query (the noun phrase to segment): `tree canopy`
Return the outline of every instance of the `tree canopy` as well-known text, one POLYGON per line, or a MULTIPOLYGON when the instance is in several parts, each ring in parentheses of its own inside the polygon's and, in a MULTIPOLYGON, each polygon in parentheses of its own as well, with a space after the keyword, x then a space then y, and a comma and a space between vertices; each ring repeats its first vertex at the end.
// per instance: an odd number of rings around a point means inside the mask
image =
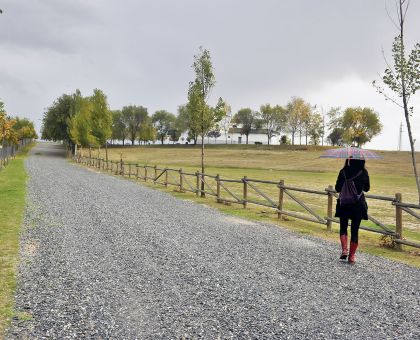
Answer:
POLYGON ((6 113, 4 102, 0 101, 0 141, 2 145, 6 144, 17 144, 19 140, 26 139, 34 139, 39 138, 35 130, 33 122, 26 118, 21 118, 17 117, 13 118, 6 113))
POLYGON ((130 105, 122 107, 122 119, 127 129, 128 137, 133 145, 139 133, 141 124, 145 122, 148 116, 147 108, 142 106, 130 105))
POLYGON ((241 134, 244 134, 246 137, 246 144, 248 144, 248 138, 251 131, 254 127, 257 117, 256 112, 249 108, 242 108, 235 114, 233 118, 233 122, 241 125, 240 130, 241 128, 241 134))
MULTIPOLYGON (((175 124, 176 116, 171 113, 164 110, 159 110, 155 112, 155 113, 152 117, 152 122, 156 130, 156 134, 158 139, 160 140, 162 145, 164 143, 164 139, 168 136, 169 131, 173 131, 177 129, 175 129, 175 124)), ((173 137, 174 139, 177 134, 174 132, 172 132, 172 139, 173 137)), ((178 137, 179 139, 180 134, 180 132, 178 137)))
POLYGON ((342 120, 341 126, 344 131, 343 136, 343 140, 348 144, 355 144, 359 147, 372 140, 372 138, 380 133, 382 129, 382 125, 380 122, 378 114, 370 108, 354 107, 350 107, 345 110, 342 117, 341 122, 342 120))

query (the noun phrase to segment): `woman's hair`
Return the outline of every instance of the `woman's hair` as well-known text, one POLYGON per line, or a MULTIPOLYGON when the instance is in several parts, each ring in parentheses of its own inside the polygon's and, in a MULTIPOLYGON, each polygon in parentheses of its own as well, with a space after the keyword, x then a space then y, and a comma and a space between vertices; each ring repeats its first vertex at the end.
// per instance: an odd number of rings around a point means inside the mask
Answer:
POLYGON ((365 160, 359 159, 354 159, 348 158, 350 159, 346 159, 344 165, 343 170, 348 170, 352 173, 355 173, 361 170, 365 169, 365 160))

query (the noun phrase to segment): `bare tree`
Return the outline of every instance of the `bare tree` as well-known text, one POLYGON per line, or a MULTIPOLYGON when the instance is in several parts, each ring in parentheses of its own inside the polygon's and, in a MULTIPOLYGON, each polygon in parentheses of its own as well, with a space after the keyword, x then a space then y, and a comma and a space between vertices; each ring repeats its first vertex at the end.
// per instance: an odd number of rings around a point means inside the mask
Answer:
POLYGON ((404 40, 404 25, 411 0, 395 0, 396 10, 396 20, 387 12, 392 22, 397 29, 399 34, 395 38, 392 47, 393 65, 389 64, 384 56, 387 66, 382 79, 383 83, 400 98, 395 98, 387 93, 383 87, 379 85, 378 86, 374 80, 373 84, 379 92, 384 95, 386 100, 389 100, 398 106, 403 109, 404 113, 409 137, 414 174, 418 191, 419 204, 420 202, 420 184, 417 169, 415 151, 415 141, 412 134, 410 119, 414 112, 414 107, 409 107, 409 103, 410 97, 416 93, 420 88, 420 44, 416 43, 409 55, 406 54, 404 40))
POLYGON ((228 104, 226 102, 223 108, 225 112, 225 116, 223 118, 220 122, 219 125, 224 134, 226 145, 228 142, 228 134, 231 124, 232 118, 233 116, 232 115, 231 106, 228 104))

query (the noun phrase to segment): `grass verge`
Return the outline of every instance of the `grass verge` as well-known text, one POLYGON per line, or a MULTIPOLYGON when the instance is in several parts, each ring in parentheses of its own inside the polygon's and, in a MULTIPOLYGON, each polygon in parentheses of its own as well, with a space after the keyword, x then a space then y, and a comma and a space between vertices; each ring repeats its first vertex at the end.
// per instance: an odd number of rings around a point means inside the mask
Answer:
POLYGON ((16 271, 19 254, 19 236, 25 208, 26 184, 27 175, 24 166, 24 160, 31 146, 27 146, 23 151, 16 156, 16 159, 12 160, 6 168, 0 170, 0 339, 3 337, 5 329, 14 313, 14 301, 13 296, 16 285, 16 271))

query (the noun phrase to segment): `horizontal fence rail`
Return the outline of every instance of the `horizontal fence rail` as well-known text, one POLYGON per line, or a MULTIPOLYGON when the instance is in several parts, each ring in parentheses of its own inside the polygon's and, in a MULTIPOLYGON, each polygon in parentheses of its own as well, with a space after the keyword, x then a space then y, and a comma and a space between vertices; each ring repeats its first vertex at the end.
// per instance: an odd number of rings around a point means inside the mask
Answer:
MULTIPOLYGON (((170 185, 175 187, 181 192, 190 192, 200 196, 213 195, 218 203, 233 204, 239 204, 246 208, 248 203, 275 210, 279 219, 286 219, 287 216, 327 226, 327 231, 332 231, 332 223, 340 223, 338 219, 333 216, 333 210, 334 198, 338 198, 338 194, 331 185, 323 190, 315 190, 285 185, 284 180, 276 181, 253 179, 245 177, 238 179, 221 178, 220 175, 211 175, 198 172, 185 172, 181 169, 167 168, 160 168, 156 166, 144 165, 112 160, 78 155, 74 157, 76 162, 103 170, 112 174, 124 176, 138 180, 149 181, 166 187, 170 185), (325 215, 320 212, 302 199, 298 194, 314 195, 326 197, 326 208, 325 215), (286 206, 286 198, 290 201, 288 209, 286 206), (291 204, 295 204, 293 210, 291 204)), ((395 211, 395 226, 388 226, 368 213, 368 220, 374 224, 377 228, 361 225, 360 229, 392 237, 397 249, 401 249, 402 244, 420 249, 420 243, 404 239, 403 234, 403 224, 402 211, 417 221, 420 220, 420 214, 414 210, 420 210, 420 205, 402 202, 402 195, 398 193, 393 197, 365 194, 367 200, 377 200, 388 203, 395 211)))

